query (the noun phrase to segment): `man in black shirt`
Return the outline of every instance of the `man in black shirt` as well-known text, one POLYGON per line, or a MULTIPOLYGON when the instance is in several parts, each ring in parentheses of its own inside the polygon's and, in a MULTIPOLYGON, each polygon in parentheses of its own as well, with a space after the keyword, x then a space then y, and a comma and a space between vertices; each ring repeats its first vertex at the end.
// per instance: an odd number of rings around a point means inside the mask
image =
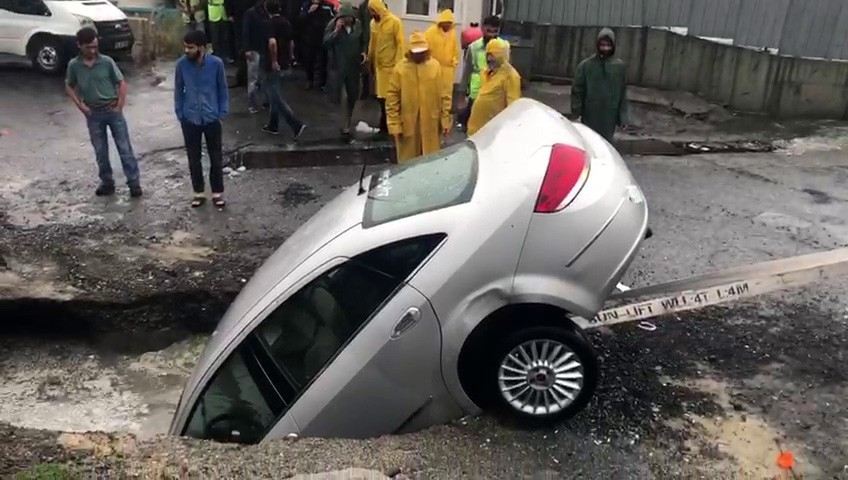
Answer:
POLYGON ((292 27, 288 20, 281 15, 281 7, 277 0, 267 0, 266 8, 270 16, 266 26, 268 35, 266 54, 263 54, 263 67, 267 81, 267 92, 270 104, 270 117, 269 122, 262 131, 275 135, 279 133, 279 123, 280 115, 288 123, 293 132, 296 141, 306 127, 303 122, 296 118, 289 105, 282 98, 283 78, 288 75, 294 50, 293 32, 292 27))
POLYGON ((263 102, 260 95, 268 95, 261 89, 262 63, 262 56, 268 55, 268 40, 267 23, 270 18, 266 6, 266 0, 259 0, 256 4, 245 12, 242 27, 246 54, 247 70, 248 110, 252 113, 257 113, 263 102))
POLYGON ((318 88, 324 89, 327 79, 327 66, 328 62, 327 53, 323 44, 323 40, 325 29, 329 22, 333 20, 335 14, 331 5, 322 0, 311 0, 308 6, 301 12, 302 32, 301 40, 303 57, 302 62, 305 68, 308 82, 307 89, 318 88))
POLYGON ((248 10, 253 6, 252 0, 227 0, 227 9, 232 18, 233 52, 238 68, 236 78, 236 86, 243 86, 247 85, 247 68, 245 55, 247 51, 246 41, 245 37, 246 33, 243 28, 245 15, 248 10))

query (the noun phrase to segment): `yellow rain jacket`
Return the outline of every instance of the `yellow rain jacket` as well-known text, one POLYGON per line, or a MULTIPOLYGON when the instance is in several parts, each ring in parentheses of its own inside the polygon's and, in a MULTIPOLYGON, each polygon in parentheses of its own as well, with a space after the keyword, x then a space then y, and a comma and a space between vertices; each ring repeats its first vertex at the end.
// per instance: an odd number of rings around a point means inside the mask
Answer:
MULTIPOLYGON (((451 127, 450 98, 442 87, 442 68, 436 59, 429 58, 422 63, 416 63, 409 58, 404 58, 392 72, 386 99, 387 126, 390 134, 396 137, 397 157, 398 163, 404 163, 419 156, 438 151, 441 147, 440 134, 451 127)), ((410 38, 410 49, 427 47, 426 39, 422 33, 416 31, 410 38)))
POLYGON ((521 76, 507 60, 508 48, 502 40, 496 39, 489 42, 486 48, 486 53, 495 57, 501 64, 494 70, 488 69, 482 73, 482 84, 477 97, 473 104, 471 113, 468 123, 468 135, 473 135, 494 117, 509 106, 513 102, 521 97, 521 76))
POLYGON ((455 28, 455 18, 453 12, 449 9, 445 9, 439 13, 435 24, 431 26, 426 30, 425 35, 427 41, 433 58, 439 62, 443 70, 443 84, 449 95, 452 96, 456 68, 459 62, 459 55, 460 51, 457 34, 455 28), (438 24, 449 23, 452 25, 448 32, 443 31, 438 24))
POLYGON ((404 52, 404 35, 402 21, 390 12, 382 0, 368 0, 368 7, 378 13, 380 21, 372 20, 370 26, 370 34, 368 56, 374 67, 375 73, 375 87, 378 98, 386 98, 390 78, 395 67, 403 58, 404 52))

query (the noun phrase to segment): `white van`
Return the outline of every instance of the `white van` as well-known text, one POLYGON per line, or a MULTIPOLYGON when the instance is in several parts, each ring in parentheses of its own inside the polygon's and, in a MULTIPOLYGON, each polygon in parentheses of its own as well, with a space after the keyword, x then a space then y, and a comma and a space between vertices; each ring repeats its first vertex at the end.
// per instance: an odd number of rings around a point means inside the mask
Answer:
POLYGON ((62 72, 70 58, 77 54, 75 35, 80 28, 91 25, 98 31, 100 48, 104 53, 111 54, 129 52, 133 45, 134 39, 126 15, 108 0, 0 0, 0 54, 29 58, 35 67, 44 73, 57 74, 62 72))

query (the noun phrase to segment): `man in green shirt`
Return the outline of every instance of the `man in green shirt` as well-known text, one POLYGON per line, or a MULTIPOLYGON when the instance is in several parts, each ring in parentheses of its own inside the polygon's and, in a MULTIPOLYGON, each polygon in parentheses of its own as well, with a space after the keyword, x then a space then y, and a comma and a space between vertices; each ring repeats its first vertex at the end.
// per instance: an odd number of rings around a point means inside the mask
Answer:
POLYGON ((127 124, 122 112, 126 102, 127 85, 121 72, 112 58, 99 53, 97 33, 93 28, 87 27, 80 30, 76 36, 80 52, 79 56, 71 60, 67 68, 66 85, 66 92, 86 119, 91 141, 94 148, 99 172, 100 184, 94 193, 99 196, 112 195, 116 191, 110 163, 107 127, 111 132, 118 151, 131 196, 135 198, 142 195, 138 165, 131 144, 127 124))
MULTIPOLYGON (((488 68, 486 48, 491 40, 500 38, 501 22, 500 18, 494 15, 484 18, 482 28, 483 36, 469 45, 465 52, 464 59, 463 76, 459 86, 464 89, 466 100, 466 108, 457 116, 463 130, 467 132, 467 124, 470 117, 472 108, 482 84, 482 75, 488 68)), ((508 41, 502 39, 506 45, 506 60, 508 63, 510 56, 510 46, 508 41)))

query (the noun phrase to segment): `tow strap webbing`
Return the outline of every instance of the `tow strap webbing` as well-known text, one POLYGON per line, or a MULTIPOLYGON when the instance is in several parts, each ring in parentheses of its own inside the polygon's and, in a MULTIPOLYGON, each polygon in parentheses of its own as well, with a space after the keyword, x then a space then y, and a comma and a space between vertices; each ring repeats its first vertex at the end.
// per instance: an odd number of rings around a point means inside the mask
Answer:
POLYGON ((628 290, 611 295, 610 300, 614 302, 630 299, 661 295, 657 298, 604 309, 590 320, 579 319, 584 328, 593 328, 649 319, 654 317, 706 307, 800 286, 848 274, 848 247, 828 251, 743 266, 666 283, 628 290))

